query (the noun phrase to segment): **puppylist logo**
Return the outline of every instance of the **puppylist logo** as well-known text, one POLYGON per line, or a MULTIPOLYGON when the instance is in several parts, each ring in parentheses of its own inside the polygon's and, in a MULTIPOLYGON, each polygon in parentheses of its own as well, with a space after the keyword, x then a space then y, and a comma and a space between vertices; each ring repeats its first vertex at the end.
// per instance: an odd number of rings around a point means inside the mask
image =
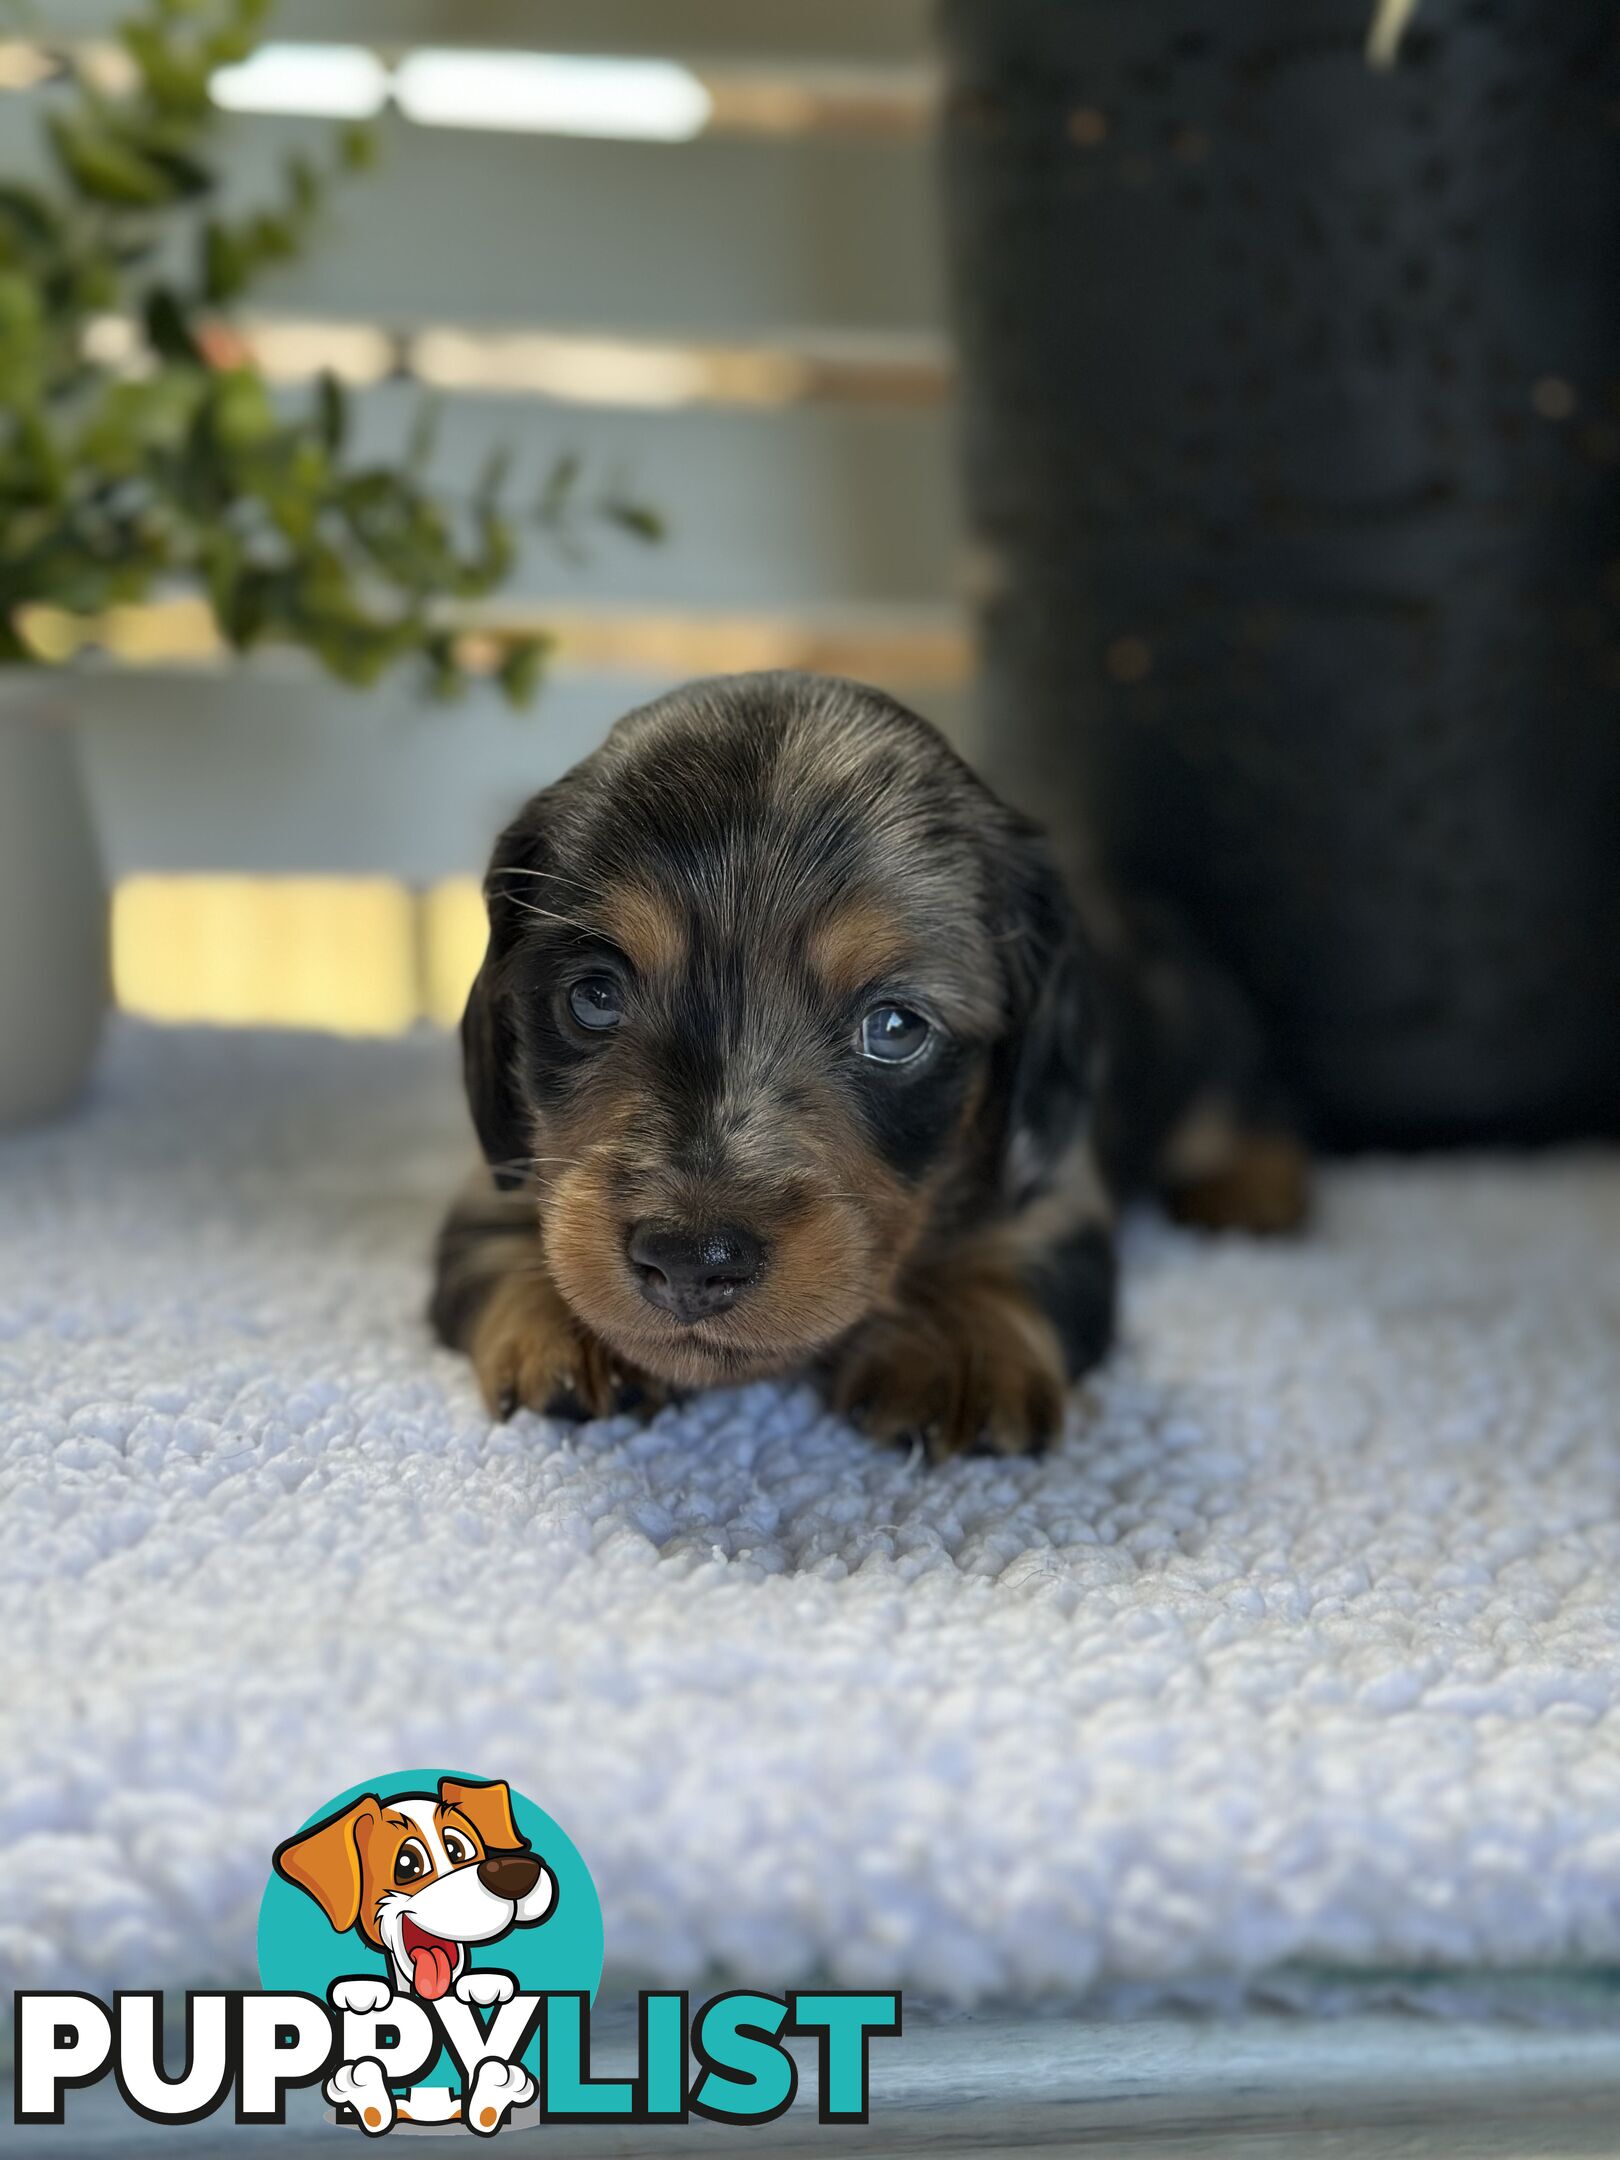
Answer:
POLYGON ((693 2009, 686 1991, 647 1991, 639 1997, 637 2066, 626 2076, 592 2075, 590 2019, 605 1954, 600 1906, 588 1868, 558 1823, 509 1784, 428 1768, 354 1787, 333 1799, 276 1848, 259 1918, 259 1990, 188 1993, 179 2068, 168 2068, 160 1992, 119 1992, 109 2004, 81 1992, 19 1992, 15 2012, 16 2121, 63 2125, 70 2093, 112 2075, 127 2106, 151 2122, 181 2126, 215 2114, 232 2096, 238 2124, 282 2124, 289 2093, 317 2085, 339 2119, 376 2138, 401 2125, 490 2136, 512 2123, 680 2124, 696 2118, 756 2127, 786 2112, 797 2096, 801 2069, 787 2041, 814 2042, 819 2120, 824 2126, 868 2121, 870 2040, 900 2034, 901 1998, 892 1992, 730 1990, 693 2009))

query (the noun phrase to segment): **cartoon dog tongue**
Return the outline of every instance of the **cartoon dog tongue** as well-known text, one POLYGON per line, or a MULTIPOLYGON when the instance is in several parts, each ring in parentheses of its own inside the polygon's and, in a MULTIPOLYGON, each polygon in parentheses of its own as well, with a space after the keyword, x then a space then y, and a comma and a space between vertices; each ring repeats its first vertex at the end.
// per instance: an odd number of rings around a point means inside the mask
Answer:
POLYGON ((413 1982, 416 1993, 425 2000, 434 2001, 444 1996, 451 1986, 455 1964, 454 1947, 410 1924, 406 1931, 405 1947, 413 1969, 413 1982))

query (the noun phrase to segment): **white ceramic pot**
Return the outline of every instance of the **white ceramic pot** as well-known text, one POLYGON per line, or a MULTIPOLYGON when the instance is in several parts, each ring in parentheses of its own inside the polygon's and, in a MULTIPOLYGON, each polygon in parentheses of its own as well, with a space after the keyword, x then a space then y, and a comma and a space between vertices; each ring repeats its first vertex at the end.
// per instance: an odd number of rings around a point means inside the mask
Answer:
POLYGON ((41 1117, 69 1105, 80 1091, 94 1057, 109 998, 107 897, 74 735, 48 682, 0 667, 0 1125, 41 1117))

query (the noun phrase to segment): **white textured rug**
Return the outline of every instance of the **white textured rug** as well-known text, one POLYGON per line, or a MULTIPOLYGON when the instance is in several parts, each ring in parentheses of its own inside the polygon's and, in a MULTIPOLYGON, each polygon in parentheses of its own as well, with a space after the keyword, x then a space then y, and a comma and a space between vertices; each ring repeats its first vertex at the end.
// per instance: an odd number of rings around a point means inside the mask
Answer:
POLYGON ((712 1967, 770 1986, 819 1970, 963 1999, 1309 1967, 1620 1963, 1620 1164, 1598 1156, 1533 1166, 1366 1166, 1331 1178, 1318 1232, 1299 1248, 1209 1245, 1146 1225, 1133 1235, 1124 1347, 1046 1462, 925 1464, 875 1452, 798 1388, 717 1395, 638 1426, 488 1425, 461 1363, 431 1347, 419 1319, 434 1219, 469 1150, 447 1043, 370 1046, 121 1030, 88 1113, 0 1149, 0 1981, 140 1986, 251 1978, 253 1919, 271 1845, 348 1781, 428 1761, 512 1779, 570 1826, 600 1882, 616 1975, 699 1985, 712 1967))

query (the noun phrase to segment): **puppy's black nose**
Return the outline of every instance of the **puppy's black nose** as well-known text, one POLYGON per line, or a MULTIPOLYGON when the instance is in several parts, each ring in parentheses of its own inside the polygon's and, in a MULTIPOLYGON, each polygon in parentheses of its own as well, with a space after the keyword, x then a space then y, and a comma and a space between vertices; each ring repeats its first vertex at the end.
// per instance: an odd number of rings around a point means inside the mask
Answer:
POLYGON ((533 1890, 541 1871, 541 1864, 534 1855, 524 1852, 498 1852, 486 1856, 478 1864, 476 1873, 481 1884, 499 1898, 516 1903, 533 1890))
POLYGON ((644 1220, 633 1227, 628 1242, 628 1255, 644 1299, 687 1324, 728 1310, 754 1280, 764 1258, 759 1240, 736 1226, 722 1226, 699 1231, 644 1220))

